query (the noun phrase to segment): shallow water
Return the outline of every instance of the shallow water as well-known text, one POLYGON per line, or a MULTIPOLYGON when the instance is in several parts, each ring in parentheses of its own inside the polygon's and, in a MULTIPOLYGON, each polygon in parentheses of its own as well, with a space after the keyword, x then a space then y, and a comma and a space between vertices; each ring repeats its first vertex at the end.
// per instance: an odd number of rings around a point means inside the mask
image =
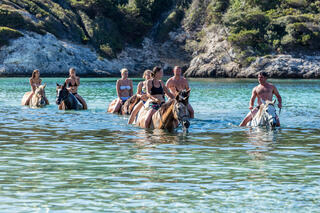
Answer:
POLYGON ((188 134, 184 134, 180 128, 173 133, 157 130, 146 130, 126 124, 128 117, 115 115, 106 113, 107 104, 115 97, 114 87, 116 78, 82 78, 79 93, 88 102, 89 111, 58 111, 55 103, 55 82, 63 82, 62 78, 42 78, 47 84, 46 93, 51 105, 42 109, 32 109, 19 105, 24 92, 29 91, 28 78, 0 78, 0 85, 0 206, 1 212, 151 212, 311 212, 317 212, 320 204, 320 95, 320 80, 270 80, 276 85, 283 98, 283 109, 280 115, 282 127, 275 130, 241 128, 237 126, 248 111, 248 103, 252 88, 257 84, 256 80, 230 79, 193 79, 189 81, 192 89, 190 100, 196 113, 188 134))

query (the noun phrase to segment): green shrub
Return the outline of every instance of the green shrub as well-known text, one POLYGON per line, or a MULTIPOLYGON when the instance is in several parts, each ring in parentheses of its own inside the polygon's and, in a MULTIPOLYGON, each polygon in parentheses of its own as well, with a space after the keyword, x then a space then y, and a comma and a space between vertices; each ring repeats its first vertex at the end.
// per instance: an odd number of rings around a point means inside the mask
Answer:
POLYGON ((255 47, 260 41, 261 43, 260 32, 257 30, 244 30, 237 33, 231 33, 229 37, 228 38, 229 41, 235 45, 241 48, 247 48, 245 47, 250 46, 255 47))
POLYGON ((241 65, 248 66, 253 62, 255 61, 257 57, 252 56, 248 56, 250 57, 246 57, 243 61, 243 64, 241 65))
POLYGON ((109 45, 110 44, 102 44, 104 45, 100 45, 99 50, 100 50, 99 52, 101 56, 109 58, 114 58, 115 56, 115 55, 112 49, 109 45))
POLYGON ((0 26, 6 26, 12 28, 24 28, 25 24, 25 21, 22 15, 16 11, 11 11, 4 9, 0 8, 0 26))
POLYGON ((174 10, 174 11, 169 14, 169 15, 160 26, 158 31, 157 34, 156 38, 161 41, 168 39, 168 33, 173 30, 179 26, 180 26, 180 23, 183 17, 183 11, 181 10, 174 10))
POLYGON ((8 27, 0 27, 0 47, 6 45, 10 44, 9 43, 10 38, 11 39, 15 39, 23 36, 24 35, 20 32, 16 30, 12 29, 8 27))

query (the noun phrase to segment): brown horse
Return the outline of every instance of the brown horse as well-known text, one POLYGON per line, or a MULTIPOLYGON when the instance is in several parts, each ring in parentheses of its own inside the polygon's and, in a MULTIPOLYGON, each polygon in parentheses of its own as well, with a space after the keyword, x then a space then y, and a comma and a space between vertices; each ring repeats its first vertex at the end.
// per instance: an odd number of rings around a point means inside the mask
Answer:
MULTIPOLYGON (((133 110, 135 105, 138 103, 139 103, 140 99, 137 95, 133 95, 126 101, 125 102, 121 107, 119 111, 115 113, 118 113, 122 115, 130 115, 133 110)), ((114 99, 110 104, 108 108, 108 112, 112 112, 115 106, 118 99, 114 99)))
MULTIPOLYGON (((45 90, 46 84, 45 84, 37 87, 35 91, 33 96, 32 97, 29 102, 29 106, 33 108, 36 108, 43 107, 47 104, 45 98, 45 90)), ((27 100, 31 93, 32 92, 26 92, 23 97, 21 103, 22 105, 26 105, 27 100)))
MULTIPOLYGON (((173 131, 180 123, 185 131, 187 131, 190 125, 189 119, 190 117, 189 112, 187 107, 188 105, 188 101, 190 90, 184 90, 179 92, 175 99, 170 100, 161 106, 159 110, 152 116, 151 128, 160 129, 165 129, 169 131, 173 131)), ((142 127, 145 120, 148 110, 149 109, 145 108, 140 110, 136 124, 142 127)))

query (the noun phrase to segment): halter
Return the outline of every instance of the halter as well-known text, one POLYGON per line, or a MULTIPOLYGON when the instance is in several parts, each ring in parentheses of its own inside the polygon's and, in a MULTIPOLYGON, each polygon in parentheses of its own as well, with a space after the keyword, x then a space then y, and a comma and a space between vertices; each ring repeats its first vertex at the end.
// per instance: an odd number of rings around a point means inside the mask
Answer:
MULTIPOLYGON (((275 117, 273 117, 273 116, 269 118, 266 116, 267 112, 266 113, 267 108, 266 106, 264 110, 263 108, 264 112, 262 116, 266 118, 265 119, 268 123, 272 120, 277 118, 275 117)), ((268 106, 271 105, 274 107, 275 114, 276 116, 276 109, 274 105, 274 104, 269 103, 268 106)))
MULTIPOLYGON (((183 121, 185 117, 186 119, 185 120, 187 120, 187 118, 189 118, 187 106, 183 103, 180 102, 181 105, 182 103, 185 107, 184 108, 184 115, 183 116, 179 118, 179 114, 178 117, 178 119, 177 119, 180 125, 181 121, 183 121)), ((175 105, 173 111, 176 112, 177 112, 176 107, 175 105)))

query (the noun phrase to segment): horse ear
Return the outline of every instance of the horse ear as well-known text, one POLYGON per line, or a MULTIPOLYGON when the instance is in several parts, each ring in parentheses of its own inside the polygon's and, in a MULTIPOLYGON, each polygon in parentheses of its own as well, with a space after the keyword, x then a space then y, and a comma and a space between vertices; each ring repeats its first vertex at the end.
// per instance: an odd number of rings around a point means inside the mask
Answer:
POLYGON ((271 103, 275 104, 276 102, 276 100, 275 100, 271 103))
POLYGON ((43 88, 45 88, 47 84, 45 83, 43 86, 43 88))
POLYGON ((179 93, 178 93, 175 98, 178 102, 179 100, 179 93))
POLYGON ((57 82, 56 85, 58 88, 60 86, 57 82))

